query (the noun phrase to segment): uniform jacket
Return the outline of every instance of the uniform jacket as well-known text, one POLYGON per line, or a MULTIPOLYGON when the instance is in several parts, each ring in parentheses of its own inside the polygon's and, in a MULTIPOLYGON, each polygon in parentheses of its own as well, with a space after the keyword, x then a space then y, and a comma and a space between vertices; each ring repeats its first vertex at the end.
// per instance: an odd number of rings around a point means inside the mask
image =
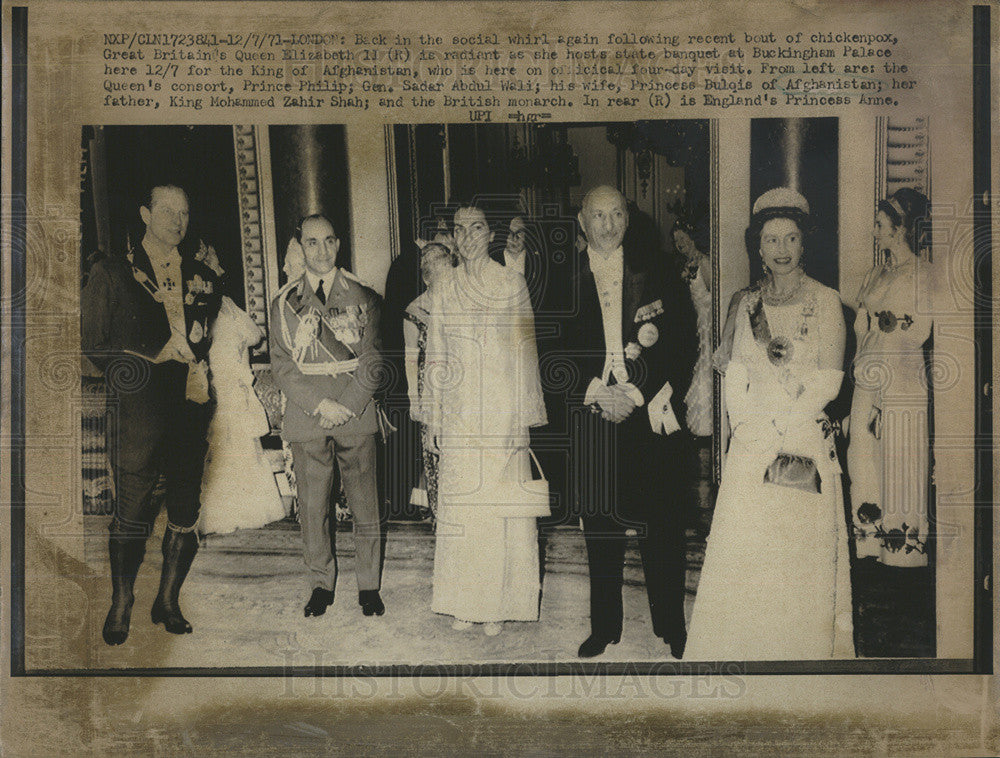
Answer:
POLYGON ((373 394, 379 387, 384 369, 382 363, 379 330, 381 299, 376 293, 342 270, 338 269, 324 305, 316 297, 305 274, 281 289, 271 306, 270 350, 275 380, 286 397, 282 434, 288 442, 302 442, 334 435, 374 434, 379 429, 373 394), (331 399, 349 408, 356 417, 330 430, 321 428, 316 410, 323 399, 331 399), (323 372, 322 364, 356 360, 356 366, 335 376, 323 372))
MULTIPOLYGON (((170 338, 170 326, 164 305, 156 300, 149 287, 156 288, 156 278, 148 255, 140 244, 131 251, 131 263, 128 256, 108 256, 95 262, 81 293, 81 343, 84 354, 100 369, 105 372, 113 361, 127 353, 134 353, 151 360, 157 357, 170 338), (149 284, 143 286, 142 278, 148 279, 149 284)), ((181 272, 184 301, 185 328, 189 345, 197 360, 206 359, 210 342, 211 326, 219 310, 221 297, 219 276, 210 267, 190 257, 181 256, 181 272)))

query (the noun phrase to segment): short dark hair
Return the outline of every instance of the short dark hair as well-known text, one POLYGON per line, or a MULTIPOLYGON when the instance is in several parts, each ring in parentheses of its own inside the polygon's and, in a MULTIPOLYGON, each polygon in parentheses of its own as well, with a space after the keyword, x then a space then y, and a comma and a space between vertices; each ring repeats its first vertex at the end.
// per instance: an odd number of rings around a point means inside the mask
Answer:
POLYGON ((809 243, 814 230, 811 216, 799 208, 795 207, 770 207, 762 210, 753 216, 745 234, 745 241, 748 252, 752 259, 760 254, 761 235, 763 227, 768 221, 781 218, 787 219, 795 223, 802 235, 803 254, 807 254, 809 250, 809 243))
POLYGON ((294 235, 297 241, 301 244, 302 238, 302 232, 304 224, 308 221, 315 220, 323 220, 330 224, 336 236, 336 229, 331 219, 321 213, 313 213, 300 218, 294 230, 294 235))
POLYGON ((152 210, 154 195, 156 190, 172 189, 181 192, 190 204, 190 199, 186 190, 176 183, 169 181, 158 181, 149 185, 144 197, 143 206, 152 210))
POLYGON ((679 231, 687 235, 700 253, 707 254, 710 250, 711 244, 709 234, 702 223, 697 223, 687 216, 681 215, 676 218, 671 229, 671 238, 673 233, 679 231))
POLYGON ((886 199, 879 201, 877 210, 885 212, 894 227, 903 226, 907 242, 913 252, 918 254, 921 250, 930 245, 931 233, 931 222, 929 210, 929 200, 924 194, 913 188, 905 187, 896 191, 886 199))
POLYGON ((457 212, 463 209, 475 210, 482 213, 491 231, 493 231, 494 223, 496 219, 491 217, 491 210, 487 202, 477 196, 472 198, 460 200, 453 205, 453 209, 451 215, 451 226, 454 227, 454 217, 457 212))

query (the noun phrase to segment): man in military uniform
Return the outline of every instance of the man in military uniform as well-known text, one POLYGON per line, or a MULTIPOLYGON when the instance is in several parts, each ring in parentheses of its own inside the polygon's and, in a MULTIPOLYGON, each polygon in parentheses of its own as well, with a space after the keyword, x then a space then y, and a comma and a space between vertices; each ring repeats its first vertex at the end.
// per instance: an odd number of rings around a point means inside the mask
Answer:
POLYGON ((296 478, 305 561, 313 591, 304 609, 305 616, 321 616, 333 602, 337 568, 330 530, 330 496, 335 456, 354 523, 355 565, 360 604, 365 616, 382 615, 385 609, 379 594, 380 526, 376 480, 376 455, 377 409, 372 397, 382 372, 379 335, 380 297, 336 264, 340 242, 329 220, 320 214, 303 218, 295 234, 304 254, 305 272, 282 288, 272 304, 270 350, 275 379, 287 398, 282 434, 291 447, 296 478))
POLYGON ((182 257, 177 248, 187 233, 189 211, 187 194, 180 187, 166 184, 154 186, 139 213, 147 229, 140 245, 123 256, 110 256, 95 263, 81 294, 81 339, 83 351, 103 373, 119 417, 109 423, 108 447, 115 476, 115 514, 110 526, 109 549, 113 591, 112 603, 103 628, 103 638, 108 645, 122 644, 128 637, 135 581, 157 513, 152 504, 152 491, 161 474, 165 475, 165 494, 168 522, 162 545, 163 561, 160 588, 151 610, 152 622, 164 624, 167 631, 178 635, 193 631, 178 606, 179 591, 199 545, 194 529, 199 515, 201 478, 207 446, 206 435, 210 415, 207 358, 211 326, 221 304, 217 271, 191 257, 182 257))

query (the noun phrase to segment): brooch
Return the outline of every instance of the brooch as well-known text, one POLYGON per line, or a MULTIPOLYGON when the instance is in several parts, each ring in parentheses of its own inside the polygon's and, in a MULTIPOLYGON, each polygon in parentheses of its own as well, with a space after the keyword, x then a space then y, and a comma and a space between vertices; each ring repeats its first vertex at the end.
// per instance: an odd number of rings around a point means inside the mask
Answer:
POLYGON ((771 339, 768 343, 766 348, 768 357, 771 363, 776 366, 787 364, 791 359, 794 352, 794 347, 790 340, 782 336, 778 336, 771 339))

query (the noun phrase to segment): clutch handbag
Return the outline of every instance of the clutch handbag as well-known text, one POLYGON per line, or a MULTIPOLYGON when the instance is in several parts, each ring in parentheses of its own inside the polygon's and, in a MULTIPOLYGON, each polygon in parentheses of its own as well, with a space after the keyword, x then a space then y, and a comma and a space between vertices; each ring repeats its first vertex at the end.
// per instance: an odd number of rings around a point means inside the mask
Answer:
POLYGON ((797 489, 814 494, 821 494, 821 478, 813 458, 786 453, 779 453, 765 471, 763 482, 779 486, 783 486, 797 489))

